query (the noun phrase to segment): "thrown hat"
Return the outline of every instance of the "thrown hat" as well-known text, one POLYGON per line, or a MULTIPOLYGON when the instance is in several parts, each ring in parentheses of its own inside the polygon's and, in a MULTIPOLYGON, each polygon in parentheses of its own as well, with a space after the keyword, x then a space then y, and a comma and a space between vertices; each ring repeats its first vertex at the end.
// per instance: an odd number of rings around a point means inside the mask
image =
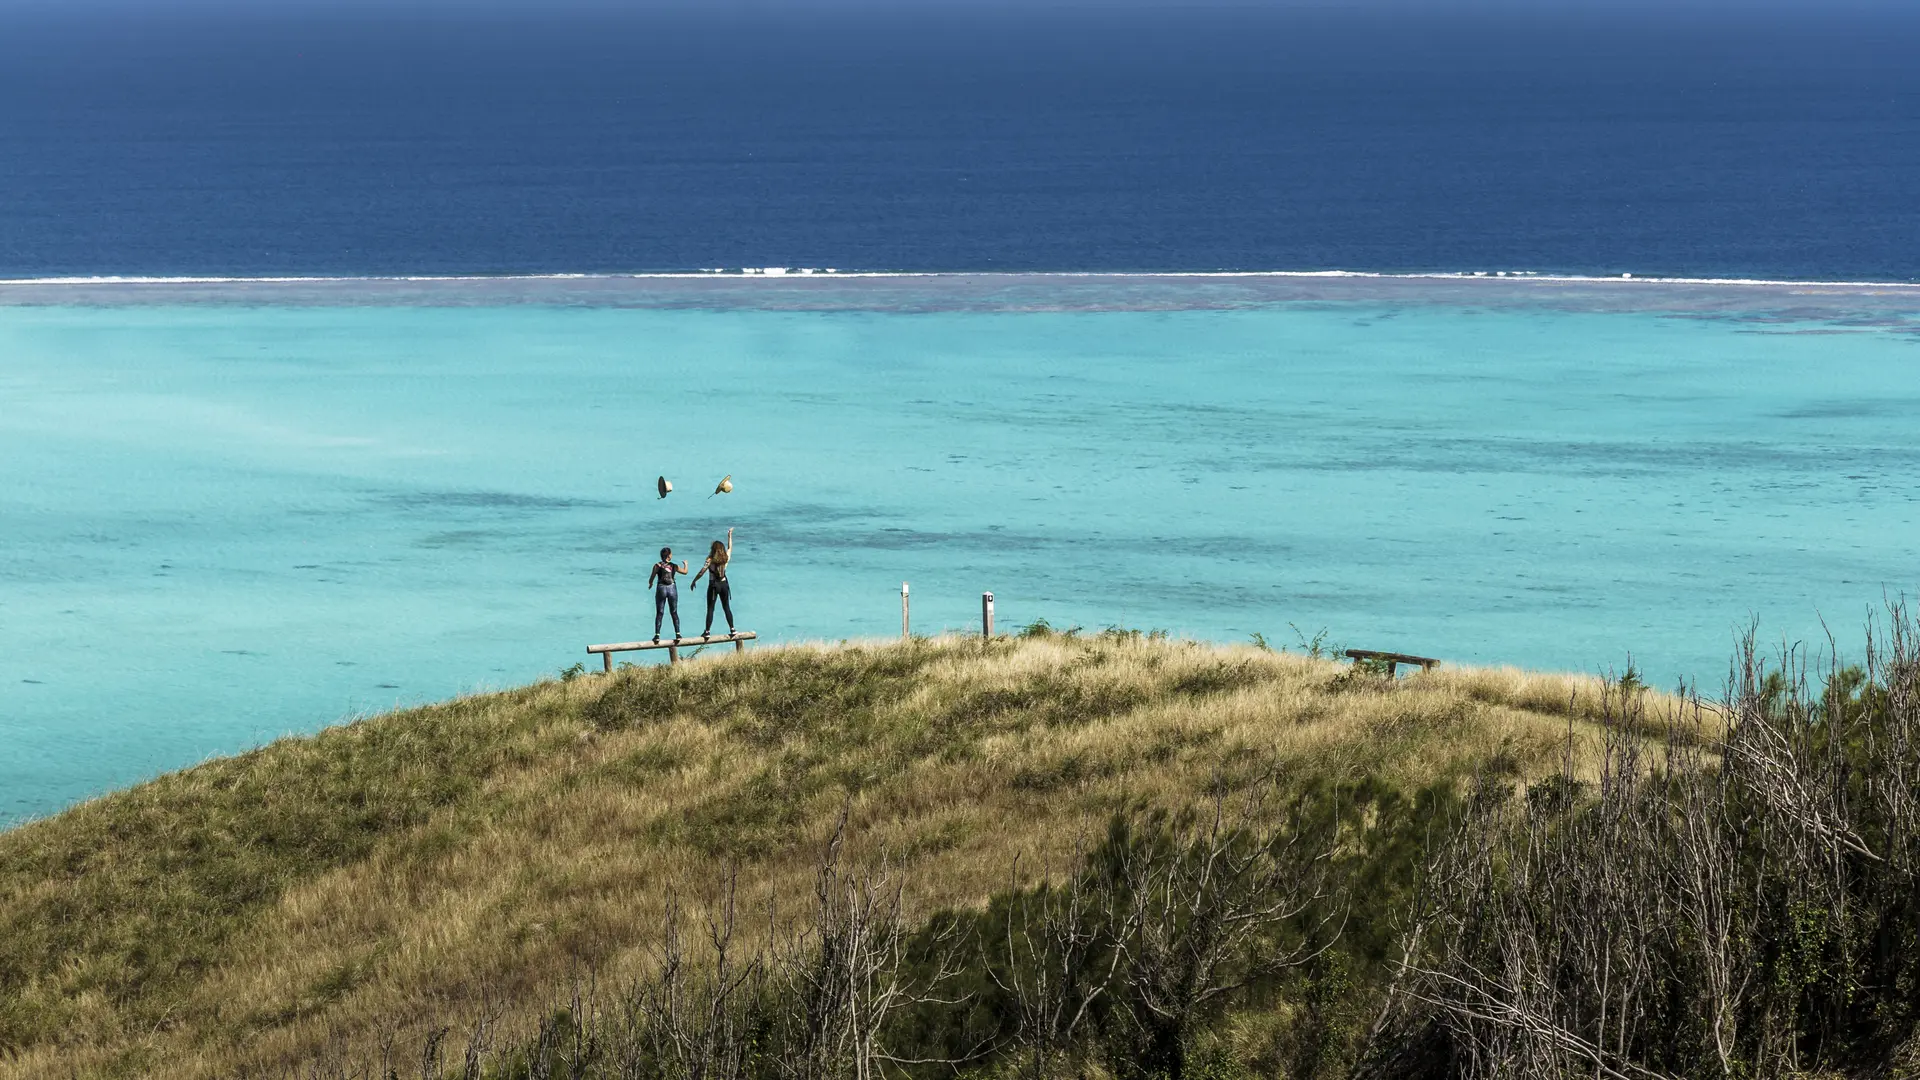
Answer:
POLYGON ((729 474, 719 482, 712 494, 729 493, 733 491, 733 483, 729 474))
POLYGON ((669 480, 663 476, 659 476, 657 483, 658 497, 663 499, 673 490, 673 486, 669 480))

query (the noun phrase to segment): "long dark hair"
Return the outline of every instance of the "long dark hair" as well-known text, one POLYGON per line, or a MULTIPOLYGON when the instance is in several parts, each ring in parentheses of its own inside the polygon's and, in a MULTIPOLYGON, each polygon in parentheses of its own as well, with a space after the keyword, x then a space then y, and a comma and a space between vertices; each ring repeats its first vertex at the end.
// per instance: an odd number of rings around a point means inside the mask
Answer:
POLYGON ((714 540, 712 544, 708 561, 714 566, 721 567, 726 565, 730 557, 725 544, 719 540, 714 540))

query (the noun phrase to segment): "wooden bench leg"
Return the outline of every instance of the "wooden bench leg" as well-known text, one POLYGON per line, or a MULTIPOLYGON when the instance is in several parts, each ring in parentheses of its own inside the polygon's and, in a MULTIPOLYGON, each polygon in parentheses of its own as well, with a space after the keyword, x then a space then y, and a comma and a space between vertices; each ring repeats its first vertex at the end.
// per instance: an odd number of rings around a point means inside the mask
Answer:
POLYGON ((667 651, 669 655, 670 664, 677 663, 677 653, 678 651, 677 646, 669 646, 667 651))
POLYGON ((744 652, 744 639, 735 638, 734 643, 736 648, 736 652, 744 652))
POLYGON ((613 669, 612 653, 602 653, 603 661, 603 669, 605 673, 612 673, 613 669))

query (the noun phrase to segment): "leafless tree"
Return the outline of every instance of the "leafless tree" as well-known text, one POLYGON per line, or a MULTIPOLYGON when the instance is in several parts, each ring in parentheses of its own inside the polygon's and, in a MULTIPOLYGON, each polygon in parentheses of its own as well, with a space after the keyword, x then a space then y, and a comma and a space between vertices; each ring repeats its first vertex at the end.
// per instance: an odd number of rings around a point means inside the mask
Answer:
POLYGON ((1233 796, 1219 782, 1209 810, 1199 821, 1182 827, 1149 821, 1123 822, 1110 839, 1111 906, 1107 917, 1122 956, 1118 971, 1125 1007, 1118 1013, 1130 1027, 1134 1052, 1127 1061, 1142 1071, 1180 1075, 1191 1039, 1205 1012, 1258 977, 1307 962, 1325 950, 1337 936, 1338 909, 1326 902, 1332 846, 1316 846, 1303 828, 1297 806, 1292 820, 1275 823, 1284 791, 1276 779, 1269 778, 1233 796), (1313 921, 1308 931, 1289 938, 1281 930, 1305 916, 1313 921))
MULTIPOLYGON (((1598 782, 1586 791, 1568 758, 1561 773, 1522 798, 1491 789, 1453 839, 1436 851, 1406 942, 1400 977, 1374 1035, 1378 1043, 1411 1047, 1425 1030, 1442 1030, 1452 1049, 1451 1072, 1467 1076, 1574 1074, 1636 1080, 1667 1074, 1773 1077, 1835 1067, 1837 1055, 1908 1038, 1915 1014, 1904 990, 1920 978, 1911 954, 1920 781, 1920 670, 1914 623, 1896 604, 1884 634, 1872 633, 1864 669, 1842 667, 1831 651, 1818 691, 1804 649, 1788 646, 1769 662, 1747 634, 1731 666, 1726 697, 1713 709, 1689 693, 1663 725, 1644 724, 1637 694, 1614 692, 1603 711, 1606 740, 1598 782), (1665 726, 1664 748, 1640 736, 1665 726)), ((1374 1062, 1393 1061, 1396 1050, 1375 1048, 1374 1062)))
POLYGON ((909 929, 904 918, 902 885, 884 869, 864 874, 841 869, 845 824, 845 812, 815 876, 814 903, 810 924, 775 950, 772 960, 780 1051, 775 1063, 783 1080, 877 1080, 888 1066, 928 1063, 892 1055, 884 1041, 889 1021, 904 1010, 931 1002, 955 1003, 937 994, 954 973, 949 951, 939 949, 932 970, 916 977, 907 971, 909 929))
POLYGON ((1109 995, 1126 954, 1118 944, 1131 936, 1132 922, 1111 923, 1108 898, 1094 885, 1086 871, 1087 849, 1084 836, 1074 849, 1073 869, 1054 883, 1045 871, 1037 888, 1023 889, 1017 861, 1010 877, 1011 908, 1006 928, 1005 963, 994 970, 994 978, 1010 997, 1019 1022, 1018 1036, 1024 1072, 1035 1080, 1045 1076, 1051 1064, 1072 1050, 1093 1009, 1109 995))
MULTIPOLYGON (((1652 761, 1636 732, 1644 729, 1642 695, 1624 683, 1611 689, 1602 705, 1606 729, 1600 774, 1591 796, 1584 795, 1573 765, 1573 731, 1561 774, 1523 800, 1512 798, 1501 780, 1485 781, 1473 814, 1432 862, 1390 1006, 1412 1002, 1428 1008, 1448 1027, 1468 1076, 1587 1074, 1621 1080, 1660 1075, 1637 1061, 1634 1044, 1648 1013, 1657 1006, 1661 957, 1671 948, 1672 892, 1655 886, 1665 872, 1663 834, 1668 824, 1657 793, 1671 761, 1652 761)), ((1707 882, 1720 880, 1699 866, 1707 882)))
POLYGON ((737 871, 729 871, 716 911, 707 917, 705 933, 706 956, 698 962, 688 957, 682 926, 684 917, 678 897, 670 898, 654 975, 629 993, 627 1052, 620 1056, 622 1076, 638 1080, 649 1072, 673 1080, 746 1080, 753 1062, 756 1009, 763 1003, 768 961, 764 949, 743 949, 738 943, 737 871))

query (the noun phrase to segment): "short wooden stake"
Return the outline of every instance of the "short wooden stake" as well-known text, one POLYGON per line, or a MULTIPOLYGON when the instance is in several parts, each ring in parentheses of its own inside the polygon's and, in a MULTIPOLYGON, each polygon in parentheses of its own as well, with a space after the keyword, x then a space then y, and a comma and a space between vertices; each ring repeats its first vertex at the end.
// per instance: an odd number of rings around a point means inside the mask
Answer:
POLYGON ((901 591, 902 611, 902 639, 910 638, 909 584, 903 580, 901 591))
POLYGON ((612 653, 608 652, 601 654, 603 658, 603 667, 605 673, 611 673, 613 669, 612 653))
POLYGON ((994 635, 994 595, 990 592, 984 592, 982 601, 983 637, 990 638, 994 635))

